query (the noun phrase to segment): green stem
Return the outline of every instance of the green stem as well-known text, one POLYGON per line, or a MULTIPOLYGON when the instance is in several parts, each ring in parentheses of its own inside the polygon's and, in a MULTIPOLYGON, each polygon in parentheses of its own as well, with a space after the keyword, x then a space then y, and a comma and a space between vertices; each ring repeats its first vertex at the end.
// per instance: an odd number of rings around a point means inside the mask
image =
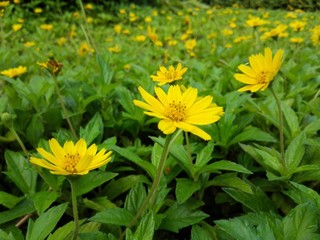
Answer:
POLYGON ((18 134, 15 130, 14 127, 10 127, 9 129, 14 136, 17 141, 22 149, 24 153, 28 158, 29 154, 29 153, 21 139, 18 134))
MULTIPOLYGON (((165 141, 162 152, 157 170, 157 172, 150 190, 147 196, 138 211, 133 219, 129 224, 127 228, 129 229, 130 228, 135 225, 138 220, 143 213, 146 209, 148 205, 149 201, 150 201, 151 206, 153 205, 156 198, 157 192, 158 187, 160 182, 164 167, 170 148, 170 142, 172 138, 172 134, 168 135, 167 134, 165 141)), ((120 235, 119 239, 123 239, 125 232, 124 232, 120 235)))
POLYGON ((285 153, 284 135, 283 130, 284 126, 283 121, 283 116, 282 112, 281 103, 279 99, 274 91, 275 90, 271 87, 270 89, 274 98, 275 99, 278 110, 279 123, 279 127, 280 143, 281 161, 282 166, 284 171, 286 171, 285 153))
POLYGON ((73 208, 74 226, 73 238, 71 239, 75 240, 77 239, 79 230, 79 222, 78 209, 77 204, 76 189, 75 189, 76 187, 73 181, 72 177, 68 178, 67 178, 70 184, 71 188, 72 207, 73 208))
POLYGON ((185 134, 186 146, 188 155, 189 161, 191 165, 193 164, 192 159, 190 148, 189 137, 188 132, 185 132, 185 134))
POLYGON ((53 73, 52 76, 53 77, 55 86, 58 96, 62 109, 70 129, 75 139, 77 139, 78 138, 76 133, 71 122, 70 118, 68 117, 68 113, 64 103, 62 95, 58 84, 57 78, 53 73))

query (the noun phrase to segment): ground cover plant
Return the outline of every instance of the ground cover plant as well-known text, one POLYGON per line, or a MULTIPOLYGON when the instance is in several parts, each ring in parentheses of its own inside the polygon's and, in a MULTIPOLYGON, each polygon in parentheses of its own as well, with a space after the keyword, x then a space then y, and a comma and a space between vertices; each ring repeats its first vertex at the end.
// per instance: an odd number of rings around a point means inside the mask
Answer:
POLYGON ((55 239, 226 239, 319 239, 320 197, 318 193, 320 176, 320 83, 319 70, 320 36, 319 13, 300 10, 243 9, 238 5, 228 8, 206 5, 196 1, 176 2, 171 4, 138 6, 133 4, 105 5, 78 2, 66 9, 58 4, 42 5, 41 1, 0 1, 0 117, 0 239, 55 239))

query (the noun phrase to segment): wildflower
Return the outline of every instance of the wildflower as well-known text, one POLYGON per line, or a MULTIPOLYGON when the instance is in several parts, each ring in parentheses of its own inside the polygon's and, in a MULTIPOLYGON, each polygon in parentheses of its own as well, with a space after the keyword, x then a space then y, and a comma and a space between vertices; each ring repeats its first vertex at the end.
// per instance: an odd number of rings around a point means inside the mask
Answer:
POLYGON ((174 46, 178 44, 178 41, 174 39, 169 39, 168 42, 169 47, 170 46, 174 46))
POLYGON ((238 69, 244 73, 239 74, 239 73, 235 74, 234 77, 237 81, 239 81, 248 85, 237 90, 241 92, 250 90, 252 92, 256 92, 260 90, 265 90, 278 72, 282 64, 284 51, 280 48, 272 59, 272 52, 270 48, 265 48, 264 55, 260 54, 249 56, 249 62, 251 66, 247 66, 243 64, 239 65, 238 69))
POLYGON ((223 114, 223 109, 212 103, 212 96, 198 97, 198 89, 190 87, 183 91, 179 85, 174 85, 169 87, 167 95, 159 86, 154 88, 157 98, 154 97, 150 94, 140 87, 138 89, 142 97, 146 102, 143 102, 138 100, 134 100, 135 105, 146 110, 144 113, 147 115, 159 118, 158 128, 165 134, 172 134, 178 128, 191 133, 205 140, 211 140, 211 136, 207 133, 195 125, 206 125, 218 121, 223 114))
POLYGON ((93 4, 89 3, 88 3, 83 7, 87 10, 92 10, 93 8, 93 4))
POLYGON ((279 25, 275 28, 271 29, 269 32, 265 32, 261 38, 263 39, 272 38, 277 38, 282 36, 287 36, 286 35, 286 34, 284 35, 284 31, 288 28, 288 26, 284 24, 281 24, 279 25))
POLYGON ((261 26, 267 23, 268 22, 258 17, 252 17, 246 21, 246 24, 251 27, 256 27, 261 26))
POLYGON ((44 24, 40 25, 40 27, 42 30, 51 31, 53 29, 53 25, 51 24, 44 24))
POLYGON ((35 42, 31 41, 27 41, 29 42, 25 42, 24 45, 26 47, 31 47, 35 45, 35 42))
POLYGON ((34 10, 34 14, 35 13, 37 14, 42 13, 43 10, 40 8, 35 8, 34 10))
POLYGON ((308 22, 298 21, 294 21, 289 24, 289 25, 294 31, 298 32, 304 29, 304 28, 307 23, 308 22))
POLYGON ((18 4, 22 1, 18 0, 14 0, 12 1, 16 4, 18 4))
POLYGON ((197 43, 196 39, 190 39, 185 42, 185 47, 187 50, 188 51, 192 51, 195 47, 197 44, 197 43))
POLYGON ((147 23, 150 23, 152 20, 152 18, 148 16, 149 17, 145 17, 144 21, 147 23))
POLYGON ((121 24, 118 24, 114 26, 114 31, 118 34, 120 34, 122 29, 122 28, 121 24))
POLYGON ((160 67, 160 71, 157 71, 157 75, 151 75, 152 80, 160 83, 157 84, 160 86, 161 86, 167 83, 170 83, 174 81, 182 79, 182 75, 187 71, 187 68, 182 68, 182 66, 180 62, 175 70, 172 64, 168 69, 162 66, 160 67))
POLYGON ((138 18, 134 13, 129 13, 129 21, 132 22, 136 21, 138 18))
POLYGON ((236 38, 232 41, 235 43, 240 43, 240 42, 253 38, 250 36, 240 36, 236 38))
POLYGON ((121 49, 117 44, 113 47, 109 47, 108 50, 109 52, 118 53, 122 50, 121 49))
POLYGON ((144 42, 146 40, 146 36, 142 35, 137 35, 139 36, 136 36, 135 40, 139 42, 144 42))
POLYGON ((228 36, 233 34, 233 31, 230 29, 224 28, 222 32, 224 36, 228 36))
POLYGON ((129 71, 131 68, 132 67, 131 64, 127 63, 129 64, 126 64, 122 67, 127 71, 129 71))
POLYGON ((10 5, 10 1, 1 1, 0 3, 0 7, 6 7, 10 5))
POLYGON ((89 53, 93 53, 94 51, 94 49, 89 46, 85 41, 83 44, 82 42, 78 51, 79 56, 83 56, 89 53))
POLYGON ((56 40, 56 41, 59 46, 63 46, 67 41, 68 40, 64 37, 60 37, 60 38, 56 40))
POLYGON ((86 22, 88 23, 92 23, 93 22, 93 18, 91 17, 87 17, 86 22))
POLYGON ((13 24, 12 27, 13 31, 17 32, 18 31, 21 29, 23 25, 21 24, 13 24))
POLYGON ((292 39, 291 37, 289 41, 292 43, 301 43, 305 40, 303 38, 299 37, 293 37, 292 39))
POLYGON ((312 30, 311 28, 312 35, 311 36, 311 40, 314 46, 316 46, 320 45, 320 25, 315 26, 312 30))
POLYGON ((26 72, 27 72, 27 67, 21 66, 20 66, 16 68, 13 68, 1 71, 0 74, 11 78, 21 75, 26 72))
POLYGON ((52 138, 49 142, 51 153, 47 151, 42 148, 37 148, 37 150, 44 159, 34 157, 30 157, 30 162, 36 165, 49 169, 52 174, 63 175, 82 175, 86 174, 91 170, 98 168, 111 161, 111 157, 110 156, 112 152, 110 151, 106 153, 106 151, 103 147, 97 154, 97 147, 94 143, 88 148, 85 140, 81 139, 75 144, 71 141, 65 141, 63 148, 56 139, 52 138))
POLYGON ((56 75, 59 73, 63 65, 54 59, 50 59, 46 62, 41 63, 39 61, 37 64, 43 68, 48 70, 51 74, 56 75))
POLYGON ((120 9, 119 12, 121 14, 126 14, 126 10, 124 9, 120 9))

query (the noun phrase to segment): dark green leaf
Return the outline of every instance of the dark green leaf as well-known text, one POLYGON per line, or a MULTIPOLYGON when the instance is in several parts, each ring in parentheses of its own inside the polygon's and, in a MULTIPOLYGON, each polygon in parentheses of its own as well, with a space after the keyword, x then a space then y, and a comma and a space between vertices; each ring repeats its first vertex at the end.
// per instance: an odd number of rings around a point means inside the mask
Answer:
POLYGON ((305 149, 303 143, 306 137, 304 133, 300 134, 291 141, 285 152, 285 155, 286 165, 290 173, 291 172, 295 172, 296 168, 299 166, 305 152, 305 149))
POLYGON ((25 198, 23 197, 17 197, 11 194, 4 192, 0 191, 0 205, 2 205, 10 209, 12 208, 23 199, 25 198))
POLYGON ((202 228, 198 225, 194 225, 192 226, 191 235, 191 240, 212 240, 212 237, 206 230, 202 228))
POLYGON ((74 222, 72 221, 59 228, 52 234, 51 233, 47 239, 48 240, 58 240, 56 239, 66 240, 67 236, 73 232, 74 228, 74 222))
POLYGON ((37 145, 39 140, 42 136, 44 132, 44 128, 43 124, 38 115, 33 115, 32 119, 28 126, 26 130, 26 135, 29 141, 35 146, 37 145))
POLYGON ((200 169, 208 163, 212 158, 212 156, 211 155, 214 149, 214 143, 215 142, 212 141, 208 142, 207 146, 203 148, 197 156, 196 160, 195 165, 198 169, 200 169))
POLYGON ((289 106, 286 103, 282 102, 281 107, 282 107, 283 115, 285 119, 287 124, 288 124, 290 130, 291 136, 292 137, 296 136, 299 131, 300 131, 299 126, 299 121, 297 116, 294 110, 289 106))
POLYGON ((35 207, 39 215, 40 215, 49 208, 52 203, 59 197, 59 194, 56 192, 40 191, 33 195, 32 198, 34 202, 35 207))
POLYGON ((239 172, 248 174, 252 174, 253 173, 241 165, 227 160, 221 160, 216 162, 215 162, 205 166, 199 171, 202 173, 208 172, 211 173, 218 172, 221 170, 226 170, 239 172))
POLYGON ((121 226, 128 226, 131 221, 133 220, 134 216, 135 215, 125 209, 119 208, 110 208, 112 209, 107 209, 103 211, 98 213, 89 219, 89 221, 93 221, 106 224, 113 224, 121 226))
POLYGON ((261 130, 261 129, 254 127, 251 127, 244 129, 242 132, 234 137, 229 144, 231 145, 236 143, 248 141, 255 141, 272 142, 276 142, 276 139, 268 133, 261 130))
POLYGON ((80 128, 80 137, 85 139, 88 145, 90 145, 97 137, 100 140, 101 137, 103 132, 103 124, 102 119, 99 113, 96 113, 93 118, 89 121, 85 128, 80 128))
POLYGON ((149 212, 147 215, 142 218, 138 226, 138 227, 133 236, 133 239, 140 240, 151 240, 153 239, 155 224, 153 213, 154 212, 149 212))
POLYGON ((101 84, 106 85, 110 84, 114 73, 110 67, 102 57, 98 54, 97 53, 96 58, 100 68, 101 74, 101 84))
POLYGON ((178 204, 182 204, 183 203, 197 191, 201 188, 201 186, 200 182, 195 182, 191 180, 184 178, 177 178, 176 181, 177 181, 176 188, 176 196, 178 204))
POLYGON ((142 183, 137 183, 130 191, 126 198, 124 206, 124 208, 134 214, 136 214, 146 197, 147 196, 145 188, 142 183))

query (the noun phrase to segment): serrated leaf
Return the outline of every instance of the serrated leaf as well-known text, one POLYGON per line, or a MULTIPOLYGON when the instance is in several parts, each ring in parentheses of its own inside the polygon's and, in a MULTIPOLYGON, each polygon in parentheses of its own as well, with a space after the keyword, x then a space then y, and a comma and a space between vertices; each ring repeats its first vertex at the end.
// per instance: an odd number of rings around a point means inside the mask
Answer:
POLYGON ((291 172, 295 172, 296 168, 299 166, 305 152, 305 149, 303 143, 306 137, 305 134, 299 134, 298 136, 293 139, 287 148, 285 152, 285 157, 286 165, 290 173, 291 172))
POLYGON ((100 68, 101 75, 100 80, 101 78, 101 84, 106 85, 110 84, 114 73, 110 67, 102 57, 98 54, 96 54, 96 58, 100 68))
POLYGON ((133 236, 133 239, 138 240, 151 240, 153 239, 155 224, 154 216, 152 211, 150 211, 147 215, 142 218, 133 236))
POLYGON ((204 166, 212 159, 211 155, 214 149, 214 143, 215 142, 212 141, 208 142, 207 146, 203 148, 197 156, 195 164, 196 168, 200 169, 204 166))
POLYGON ((108 184, 105 189, 104 189, 109 199, 112 200, 121 194, 127 191, 137 184, 138 183, 150 183, 150 181, 143 175, 131 175, 121 178, 118 179, 108 184))
POLYGON ((216 162, 215 162, 205 166, 198 172, 203 173, 207 172, 211 173, 214 172, 218 172, 221 170, 226 170, 239 172, 248 174, 252 174, 253 173, 241 165, 227 160, 221 160, 216 162))
POLYGON ((0 205, 2 205, 10 209, 12 208, 23 199, 24 199, 23 195, 22 197, 18 197, 14 195, 10 194, 6 192, 0 191, 0 205))
POLYGON ((89 221, 93 221, 106 224, 112 224, 122 226, 128 226, 133 219, 134 218, 134 214, 133 214, 127 210, 122 208, 113 208, 111 209, 107 209, 103 211, 98 213, 89 219, 89 221))
POLYGON ((7 211, 0 212, 0 224, 2 224, 8 222, 12 220, 20 217, 31 213, 35 210, 33 202, 29 199, 25 199, 19 203, 14 207, 11 209, 7 211))
POLYGON ((317 233, 319 222, 319 210, 314 204, 310 202, 306 202, 297 206, 293 209, 290 212, 283 220, 284 232, 284 240, 301 239, 320 239, 320 234, 317 233))
POLYGON ((182 204, 183 203, 197 191, 201 188, 201 186, 200 182, 195 182, 191 180, 184 178, 177 178, 176 180, 177 182, 176 187, 176 191, 175 191, 178 204, 182 204))
POLYGON ((56 226, 58 222, 64 213, 67 207, 68 203, 64 203, 54 207, 50 208, 50 209, 38 217, 34 223, 34 224, 31 230, 31 233, 28 233, 26 240, 40 240, 45 239, 56 226))
POLYGON ((39 215, 40 215, 49 208, 52 203, 59 197, 59 194, 56 192, 41 191, 36 193, 32 196, 33 202, 34 200, 35 207, 39 215))
POLYGON ((139 156, 132 152, 127 149, 118 147, 118 146, 113 145, 115 146, 110 146, 111 150, 115 151, 116 152, 128 160, 129 160, 137 165, 147 172, 150 177, 154 178, 156 173, 156 168, 151 163, 144 160, 139 157, 139 156))
POLYGON ((230 141, 229 145, 230 145, 241 142, 250 141, 255 141, 272 142, 276 142, 276 140, 273 136, 266 132, 265 132, 258 128, 254 127, 251 127, 244 129, 241 133, 237 135, 230 141))
POLYGON ((28 161, 21 153, 15 152, 8 150, 5 153, 5 157, 8 168, 8 170, 6 173, 10 178, 23 193, 34 193, 35 191, 36 182, 37 178, 37 174, 28 161))
POLYGON ((126 198, 124 206, 124 208, 134 214, 136 214, 146 197, 147 196, 146 191, 142 183, 137 183, 130 191, 126 198))
POLYGON ((103 122, 101 117, 99 113, 96 113, 93 117, 88 123, 85 128, 80 128, 80 137, 85 139, 88 145, 89 145, 97 138, 101 139, 99 138, 102 136, 103 130, 103 122))
POLYGON ((294 110, 285 103, 283 101, 281 105, 282 107, 283 115, 286 120, 286 122, 288 125, 290 130, 291 136, 292 137, 294 136, 300 131, 299 126, 299 121, 297 116, 294 110))
POLYGON ((119 174, 117 173, 98 171, 92 171, 87 174, 72 180, 73 181, 76 188, 76 196, 80 196, 91 191, 93 189, 112 179, 119 174))
POLYGON ((185 227, 198 223, 209 216, 205 213, 199 210, 194 210, 189 207, 186 203, 179 205, 178 205, 176 201, 172 206, 170 206, 168 210, 164 213, 166 216, 162 221, 160 225, 160 229, 163 229, 177 233, 179 232, 179 230, 185 227))
POLYGON ((202 228, 198 225, 193 225, 191 231, 191 240, 212 240, 212 238, 210 234, 204 229, 202 228))

